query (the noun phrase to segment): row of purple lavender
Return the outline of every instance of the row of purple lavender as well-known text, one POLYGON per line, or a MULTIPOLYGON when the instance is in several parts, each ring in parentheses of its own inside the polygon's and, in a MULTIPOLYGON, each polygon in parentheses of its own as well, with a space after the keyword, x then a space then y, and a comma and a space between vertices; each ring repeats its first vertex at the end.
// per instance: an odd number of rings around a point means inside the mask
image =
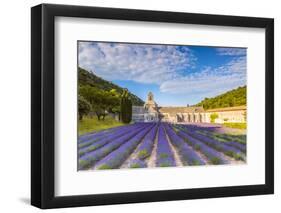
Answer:
POLYGON ((176 165, 174 157, 170 146, 167 139, 164 126, 162 123, 159 128, 158 139, 157 148, 156 166, 163 167, 174 166, 176 165))
POLYGON ((221 142, 212 138, 210 135, 206 135, 198 133, 196 127, 192 127, 192 128, 189 126, 180 125, 180 126, 184 131, 188 133, 188 135, 202 142, 216 150, 224 154, 237 160, 240 160, 245 161, 246 159, 246 146, 247 145, 232 141, 225 142, 221 142), (240 144, 240 148, 238 148, 239 146, 240 144))
POLYGON ((242 162, 246 162, 246 137, 217 133, 216 128, 192 125, 183 125, 163 123, 138 123, 125 126, 118 127, 85 135, 79 137, 78 144, 78 170, 101 169, 135 168, 156 167, 191 166, 198 165, 214 165, 231 164, 237 161, 242 162))

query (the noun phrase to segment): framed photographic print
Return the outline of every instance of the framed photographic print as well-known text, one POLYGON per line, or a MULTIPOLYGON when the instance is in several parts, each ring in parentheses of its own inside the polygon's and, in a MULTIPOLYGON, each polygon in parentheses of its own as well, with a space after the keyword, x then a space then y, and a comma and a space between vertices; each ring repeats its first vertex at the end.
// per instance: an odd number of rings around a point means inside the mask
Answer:
POLYGON ((250 195, 273 194, 274 188, 274 20, 269 18, 245 17, 107 8, 43 4, 31 8, 32 69, 32 81, 31 200, 32 205, 42 208, 52 208, 97 205, 146 202, 250 195))

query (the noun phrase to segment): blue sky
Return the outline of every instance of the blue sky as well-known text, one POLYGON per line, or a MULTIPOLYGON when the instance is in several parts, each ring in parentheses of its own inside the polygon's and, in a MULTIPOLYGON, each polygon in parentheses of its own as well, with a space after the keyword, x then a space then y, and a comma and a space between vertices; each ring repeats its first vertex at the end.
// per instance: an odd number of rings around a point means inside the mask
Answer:
POLYGON ((212 97, 240 86, 246 85, 246 56, 247 52, 246 48, 205 47, 201 46, 163 45, 139 44, 79 41, 79 49, 78 62, 80 67, 92 71, 97 75, 122 87, 129 88, 127 89, 144 100, 150 90, 154 94, 155 101, 161 106, 183 106, 195 104, 207 97, 212 97))

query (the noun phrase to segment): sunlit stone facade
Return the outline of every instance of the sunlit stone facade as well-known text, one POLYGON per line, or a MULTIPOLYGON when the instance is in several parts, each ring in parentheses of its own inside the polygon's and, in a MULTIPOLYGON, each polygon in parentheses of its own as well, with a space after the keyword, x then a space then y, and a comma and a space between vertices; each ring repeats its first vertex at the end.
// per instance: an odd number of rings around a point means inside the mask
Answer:
POLYGON ((136 122, 156 122, 158 121, 176 123, 211 123, 211 116, 216 114, 214 121, 216 123, 234 122, 241 123, 246 122, 246 106, 233 107, 214 109, 208 110, 204 110, 203 107, 164 107, 158 106, 154 99, 153 94, 150 92, 145 103, 143 107, 141 106, 133 106, 132 120, 136 122))

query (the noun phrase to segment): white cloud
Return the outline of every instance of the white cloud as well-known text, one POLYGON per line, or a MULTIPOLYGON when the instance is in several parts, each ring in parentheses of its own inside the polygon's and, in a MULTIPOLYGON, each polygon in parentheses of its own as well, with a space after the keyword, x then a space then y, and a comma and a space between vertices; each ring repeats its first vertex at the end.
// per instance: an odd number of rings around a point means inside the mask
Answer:
POLYGON ((246 57, 239 57, 235 58, 225 65, 215 68, 207 67, 201 71, 178 79, 169 80, 164 82, 160 87, 161 92, 164 92, 172 94, 188 94, 192 95, 196 94, 202 98, 217 95, 224 92, 237 87, 242 86, 246 84, 246 57))
POLYGON ((196 59, 191 50, 185 46, 180 49, 176 46, 158 45, 131 45, 119 43, 105 43, 83 42, 79 42, 79 66, 80 66, 88 70, 92 70, 100 76, 110 80, 133 80, 144 83, 153 83, 160 84, 167 80, 177 78, 182 70, 194 68, 196 59))
POLYGON ((160 91, 169 94, 174 94, 195 95, 202 98, 214 96, 239 86, 246 85, 246 48, 216 48, 216 51, 219 56, 231 56, 228 63, 218 67, 206 67, 200 70, 196 66, 196 58, 193 51, 187 47, 182 47, 162 45, 131 45, 119 43, 111 43, 79 42, 79 65, 87 70, 91 70, 99 76, 109 80, 132 80, 143 83, 153 83, 159 85, 160 91))

